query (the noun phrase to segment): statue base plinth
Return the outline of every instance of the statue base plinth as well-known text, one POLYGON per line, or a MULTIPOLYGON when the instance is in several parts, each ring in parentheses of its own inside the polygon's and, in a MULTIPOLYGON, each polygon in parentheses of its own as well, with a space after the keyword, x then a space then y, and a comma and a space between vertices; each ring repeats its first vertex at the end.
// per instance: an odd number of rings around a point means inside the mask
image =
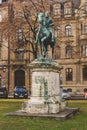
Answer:
POLYGON ((41 57, 42 58, 37 59, 30 64, 30 66, 32 70, 32 78, 31 95, 31 99, 29 99, 25 104, 24 102, 23 107, 22 109, 28 113, 57 113, 65 108, 66 105, 63 105, 67 103, 64 102, 62 103, 60 92, 60 86, 59 75, 61 68, 58 63, 54 61, 55 60, 49 58, 45 58, 41 57))
POLYGON ((36 113, 43 113, 41 114, 46 113, 58 113, 60 109, 60 104, 59 103, 55 104, 55 103, 46 102, 46 100, 42 101, 44 100, 37 100, 33 97, 31 97, 31 99, 23 104, 24 105, 22 110, 28 113, 33 113, 31 114, 36 113))

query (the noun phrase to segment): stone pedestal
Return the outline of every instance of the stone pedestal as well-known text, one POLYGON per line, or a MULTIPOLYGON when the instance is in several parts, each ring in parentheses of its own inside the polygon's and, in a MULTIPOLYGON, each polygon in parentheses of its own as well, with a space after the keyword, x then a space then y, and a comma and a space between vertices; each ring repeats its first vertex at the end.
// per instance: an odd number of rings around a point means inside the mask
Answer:
POLYGON ((58 63, 51 59, 47 58, 40 58, 38 59, 37 59, 33 62, 31 63, 29 67, 31 67, 32 72, 31 76, 32 74, 31 80, 32 78, 31 93, 31 99, 28 100, 25 104, 23 108, 23 110, 29 113, 43 113, 41 114, 48 113, 57 113, 62 110, 61 109, 61 108, 64 109, 62 106, 65 106, 63 105, 62 105, 60 92, 60 88, 59 75, 61 68, 58 63))

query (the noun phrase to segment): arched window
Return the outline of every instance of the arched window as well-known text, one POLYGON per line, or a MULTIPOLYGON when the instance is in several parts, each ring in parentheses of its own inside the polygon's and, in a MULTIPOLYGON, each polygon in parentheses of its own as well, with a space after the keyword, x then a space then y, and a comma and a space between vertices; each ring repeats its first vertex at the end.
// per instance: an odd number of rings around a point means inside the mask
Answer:
POLYGON ((72 48, 69 44, 67 47, 66 45, 66 58, 71 58, 72 56, 72 48))
POLYGON ((73 73, 72 68, 67 68, 66 71, 66 81, 72 81, 73 77, 73 73))
POLYGON ((60 46, 56 46, 54 52, 54 59, 59 59, 61 55, 61 51, 60 46))
POLYGON ((71 26, 69 25, 68 24, 65 28, 66 37, 67 36, 71 36, 71 26))
POLYGON ((87 34, 87 22, 84 26, 84 33, 87 34))

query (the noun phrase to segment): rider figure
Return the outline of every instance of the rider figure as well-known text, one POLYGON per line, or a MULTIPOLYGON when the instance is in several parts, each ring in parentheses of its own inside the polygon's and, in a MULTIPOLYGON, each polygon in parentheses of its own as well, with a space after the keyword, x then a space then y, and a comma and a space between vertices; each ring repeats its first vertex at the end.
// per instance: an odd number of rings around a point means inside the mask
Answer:
POLYGON ((49 17, 49 13, 47 11, 45 14, 42 12, 41 11, 38 15, 38 19, 39 25, 36 35, 36 40, 35 38, 36 42, 35 40, 36 43, 40 43, 41 50, 41 54, 44 56, 46 56, 47 50, 47 46, 50 45, 52 49, 53 49, 55 41, 55 38, 52 32, 52 27, 54 24, 52 18, 49 17))
POLYGON ((52 32, 52 26, 54 26, 54 23, 51 17, 49 17, 49 13, 47 11, 45 14, 45 24, 47 29, 52 35, 52 42, 54 42, 54 36, 52 32))
POLYGON ((40 26, 44 26, 44 15, 41 11, 38 16, 38 19, 40 26))
POLYGON ((35 41, 37 44, 38 40, 38 35, 41 27, 42 28, 45 24, 44 19, 44 15, 41 11, 38 15, 38 17, 39 27, 35 30, 37 31, 38 30, 37 34, 36 35, 36 41, 35 41))

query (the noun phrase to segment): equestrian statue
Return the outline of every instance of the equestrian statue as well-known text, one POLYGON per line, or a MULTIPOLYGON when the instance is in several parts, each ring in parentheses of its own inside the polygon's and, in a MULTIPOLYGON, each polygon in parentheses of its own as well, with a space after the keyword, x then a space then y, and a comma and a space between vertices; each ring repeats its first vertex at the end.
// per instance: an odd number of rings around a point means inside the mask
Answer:
POLYGON ((41 12, 38 14, 38 19, 39 25, 36 35, 36 43, 39 43, 40 45, 41 54, 44 58, 45 57, 47 56, 48 46, 49 46, 49 44, 52 49, 52 57, 54 52, 55 37, 53 33, 52 32, 52 27, 54 24, 52 18, 49 17, 49 13, 47 12, 45 12, 45 14, 41 12))

